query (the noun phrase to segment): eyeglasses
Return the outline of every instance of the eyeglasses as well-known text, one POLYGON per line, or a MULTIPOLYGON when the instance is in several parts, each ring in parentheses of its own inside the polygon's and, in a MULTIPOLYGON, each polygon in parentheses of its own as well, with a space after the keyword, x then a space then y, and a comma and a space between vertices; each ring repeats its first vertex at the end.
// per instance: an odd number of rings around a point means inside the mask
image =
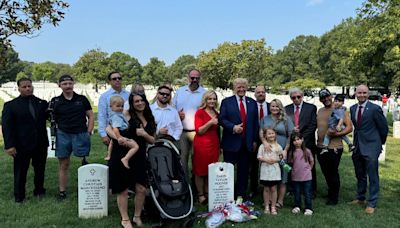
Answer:
POLYGON ((190 79, 194 81, 195 80, 200 80, 200 77, 190 77, 190 79))
POLYGON ((166 97, 170 96, 170 93, 159 92, 158 91, 159 95, 164 96, 168 96, 166 97))
POLYGON ((301 96, 292 96, 291 99, 293 100, 297 99, 301 99, 303 97, 301 96))
POLYGON ((115 78, 111 78, 111 80, 116 81, 117 80, 121 81, 122 79, 122 77, 113 77, 115 78))

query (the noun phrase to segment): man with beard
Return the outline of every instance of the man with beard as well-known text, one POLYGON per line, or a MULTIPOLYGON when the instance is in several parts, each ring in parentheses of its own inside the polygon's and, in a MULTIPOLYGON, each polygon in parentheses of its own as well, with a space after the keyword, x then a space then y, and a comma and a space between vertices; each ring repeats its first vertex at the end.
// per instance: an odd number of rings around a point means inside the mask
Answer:
POLYGON ((183 132, 179 141, 181 152, 181 158, 186 175, 188 176, 188 162, 190 154, 192 154, 193 142, 194 137, 195 133, 194 118, 196 112, 201 103, 202 97, 206 90, 199 84, 201 76, 200 70, 193 69, 188 72, 188 77, 187 77, 189 84, 179 88, 176 92, 172 103, 178 112, 183 126, 183 132))
POLYGON ((333 105, 331 93, 328 89, 323 89, 319 91, 319 100, 325 106, 318 110, 317 117, 317 133, 318 137, 317 144, 317 156, 321 169, 326 181, 328 188, 328 199, 326 202, 327 205, 337 205, 338 201, 340 186, 340 179, 339 170, 338 170, 343 150, 342 136, 346 135, 352 131, 352 124, 348 113, 345 114, 344 121, 345 129, 339 132, 334 129, 329 129, 328 125, 328 121, 333 111, 333 105), (328 152, 324 153, 321 153, 322 149, 325 147, 323 143, 326 134, 328 134, 331 138, 330 142, 328 146, 328 152))
POLYGON ((72 152, 78 157, 84 157, 89 155, 91 145, 90 138, 94 125, 94 115, 90 104, 87 98, 74 92, 74 79, 69 75, 62 75, 59 80, 59 86, 62 90, 62 95, 52 98, 49 106, 53 111, 54 118, 57 126, 56 133, 56 147, 55 154, 59 161, 59 190, 58 199, 63 200, 67 197, 66 190, 67 186, 70 161, 70 156, 72 152))
POLYGON ((48 141, 46 129, 46 122, 47 116, 46 111, 48 106, 46 101, 38 98, 33 95, 33 90, 32 81, 27 78, 22 78, 17 81, 18 89, 20 96, 4 104, 2 115, 2 129, 4 141, 4 146, 5 152, 13 158, 14 162, 14 195, 16 203, 22 203, 26 197, 25 188, 28 169, 31 159, 34 172, 34 196, 41 197, 45 195, 44 181, 45 169, 47 154, 48 141))
MULTIPOLYGON (((257 153, 252 153, 250 159, 250 189, 249 198, 252 198, 258 194, 259 172, 259 161, 257 158, 257 153)), ((257 103, 258 109, 258 118, 259 122, 266 116, 269 114, 269 104, 266 100, 266 91, 265 86, 261 85, 258 85, 255 89, 254 97, 255 97, 257 103)), ((257 147, 262 144, 260 140, 257 136, 257 147)))
POLYGON ((181 121, 178 113, 175 108, 168 104, 171 93, 172 92, 170 88, 166 86, 160 86, 157 90, 157 95, 156 100, 150 107, 154 117, 157 125, 156 134, 160 136, 164 135, 168 135, 172 136, 175 140, 179 140, 183 129, 181 121))

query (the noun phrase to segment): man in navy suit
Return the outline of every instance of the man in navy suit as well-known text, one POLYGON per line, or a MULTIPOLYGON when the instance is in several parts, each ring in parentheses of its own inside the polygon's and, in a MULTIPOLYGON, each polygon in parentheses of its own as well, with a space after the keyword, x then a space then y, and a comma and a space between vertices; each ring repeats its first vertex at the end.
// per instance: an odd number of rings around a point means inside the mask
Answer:
POLYGON ((248 84, 247 80, 242 78, 236 78, 233 82, 234 95, 226 98, 222 100, 220 109, 219 122, 223 128, 222 145, 225 163, 227 162, 237 166, 237 173, 236 194, 238 198, 245 197, 248 184, 249 172, 250 158, 256 150, 256 142, 258 134, 258 127, 259 123, 258 118, 258 110, 256 101, 249 97, 245 96, 248 84))
MULTIPOLYGON (((294 130, 301 133, 303 135, 305 144, 307 148, 311 150, 315 161, 316 147, 316 140, 315 133, 317 126, 317 109, 315 105, 308 103, 304 102, 303 99, 304 95, 303 91, 298 88, 293 88, 289 90, 289 95, 293 103, 285 106, 285 110, 286 114, 294 120, 295 124, 294 130)), ((317 185, 316 176, 316 170, 314 165, 312 171, 312 183, 314 195, 315 195, 317 185)))
POLYGON ((356 89, 356 97, 359 103, 354 105, 350 108, 352 121, 354 126, 354 139, 355 150, 352 155, 357 181, 357 198, 350 203, 355 204, 364 204, 366 199, 367 181, 367 174, 369 181, 369 197, 367 201, 366 213, 371 214, 375 212, 379 191, 379 183, 378 158, 382 150, 382 145, 385 144, 388 132, 388 127, 386 118, 384 117, 382 109, 378 106, 368 101, 368 94, 369 90, 366 85, 359 85, 356 89))

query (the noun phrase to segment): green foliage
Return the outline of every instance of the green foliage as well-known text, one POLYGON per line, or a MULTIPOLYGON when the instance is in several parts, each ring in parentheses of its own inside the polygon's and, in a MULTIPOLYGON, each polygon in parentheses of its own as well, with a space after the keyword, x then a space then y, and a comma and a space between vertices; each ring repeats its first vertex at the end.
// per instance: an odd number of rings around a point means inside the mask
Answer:
POLYGON ((44 24, 49 23, 56 27, 64 17, 64 12, 70 5, 64 1, 58 0, 42 0, 38 1, 30 0, 0 0, 0 43, 10 47, 10 40, 8 39, 11 35, 28 36, 32 36, 37 31, 41 29, 44 24))
POLYGON ((80 81, 84 83, 91 83, 95 84, 96 92, 98 88, 98 83, 104 82, 105 84, 107 78, 107 74, 111 71, 108 65, 108 57, 107 59, 108 53, 104 52, 99 49, 92 49, 83 54, 77 62, 73 66, 76 78, 80 81))
POLYGON ((226 89, 230 87, 233 80, 238 77, 247 78, 249 81, 250 86, 257 84, 263 77, 263 72, 266 67, 271 56, 271 47, 265 47, 266 44, 264 39, 258 40, 245 40, 240 43, 234 43, 226 42, 208 52, 201 52, 198 58, 198 67, 202 72, 202 76, 206 84, 212 87, 226 89))
POLYGON ((348 87, 366 80, 365 75, 359 68, 354 66, 352 57, 357 51, 357 46, 361 33, 360 20, 356 20, 351 18, 348 18, 321 37, 319 53, 320 57, 320 64, 322 68, 324 77, 324 82, 328 84, 348 87))
POLYGON ((168 66, 167 78, 163 81, 172 83, 175 85, 181 85, 182 81, 186 82, 186 77, 190 69, 196 68, 195 67, 197 63, 197 59, 194 56, 190 55, 183 55, 176 59, 175 61, 169 68, 168 66))
POLYGON ((124 83, 129 84, 139 81, 141 81, 141 77, 143 72, 143 69, 141 65, 137 59, 127 54, 120 52, 115 52, 111 54, 111 55, 108 59, 108 63, 109 67, 112 71, 116 71, 121 72, 121 73, 124 77, 124 83))
POLYGON ((22 70, 22 66, 19 59, 18 54, 11 48, 5 48, 5 46, 4 45, 0 43, 0 53, 4 53, 0 56, 0 83, 4 83, 6 82, 15 80, 16 76, 17 76, 18 72, 22 70))
POLYGON ((283 87, 287 90, 291 88, 295 88, 296 87, 304 91, 316 88, 324 88, 325 86, 326 85, 322 82, 318 80, 314 79, 297 79, 296 81, 292 81, 284 84, 283 87))
POLYGON ((152 85, 154 86, 158 86, 164 81, 167 74, 167 68, 165 62, 160 60, 155 57, 150 58, 150 62, 143 67, 143 73, 142 80, 144 84, 152 85))
POLYGON ((322 76, 321 69, 320 65, 318 64, 319 60, 318 52, 319 46, 319 38, 315 36, 307 36, 301 35, 290 41, 288 45, 281 50, 277 51, 273 58, 276 59, 272 62, 274 63, 271 70, 271 74, 266 77, 273 78, 280 76, 281 80, 281 83, 284 83, 302 78, 311 78, 319 80, 322 80, 322 76))
POLYGON ((354 57, 354 64, 358 66, 367 76, 367 83, 371 85, 388 87, 394 84, 394 87, 398 87, 400 83, 399 81, 400 55, 399 51, 400 37, 400 0, 367 0, 359 10, 359 16, 362 20, 362 26, 365 32, 363 33, 358 42, 358 50, 354 57))

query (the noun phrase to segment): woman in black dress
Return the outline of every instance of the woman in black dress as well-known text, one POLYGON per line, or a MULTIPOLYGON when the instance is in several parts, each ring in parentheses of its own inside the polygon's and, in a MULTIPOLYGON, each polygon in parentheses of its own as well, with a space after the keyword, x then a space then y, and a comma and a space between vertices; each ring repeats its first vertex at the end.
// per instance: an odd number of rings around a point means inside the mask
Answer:
POLYGON ((138 226, 142 226, 141 213, 144 203, 147 182, 146 167, 146 151, 147 143, 154 143, 154 137, 156 129, 154 118, 149 107, 146 102, 144 95, 132 93, 129 98, 129 102, 130 108, 126 114, 126 118, 129 123, 128 135, 123 135, 134 140, 139 144, 139 149, 129 161, 130 169, 125 168, 120 159, 126 154, 129 149, 123 145, 119 145, 117 140, 114 139, 113 149, 109 163, 110 185, 113 194, 117 194, 117 202, 121 217, 121 225, 125 228, 131 228, 133 223, 129 220, 128 209, 128 188, 135 189, 135 207, 134 216, 132 221, 138 226))

